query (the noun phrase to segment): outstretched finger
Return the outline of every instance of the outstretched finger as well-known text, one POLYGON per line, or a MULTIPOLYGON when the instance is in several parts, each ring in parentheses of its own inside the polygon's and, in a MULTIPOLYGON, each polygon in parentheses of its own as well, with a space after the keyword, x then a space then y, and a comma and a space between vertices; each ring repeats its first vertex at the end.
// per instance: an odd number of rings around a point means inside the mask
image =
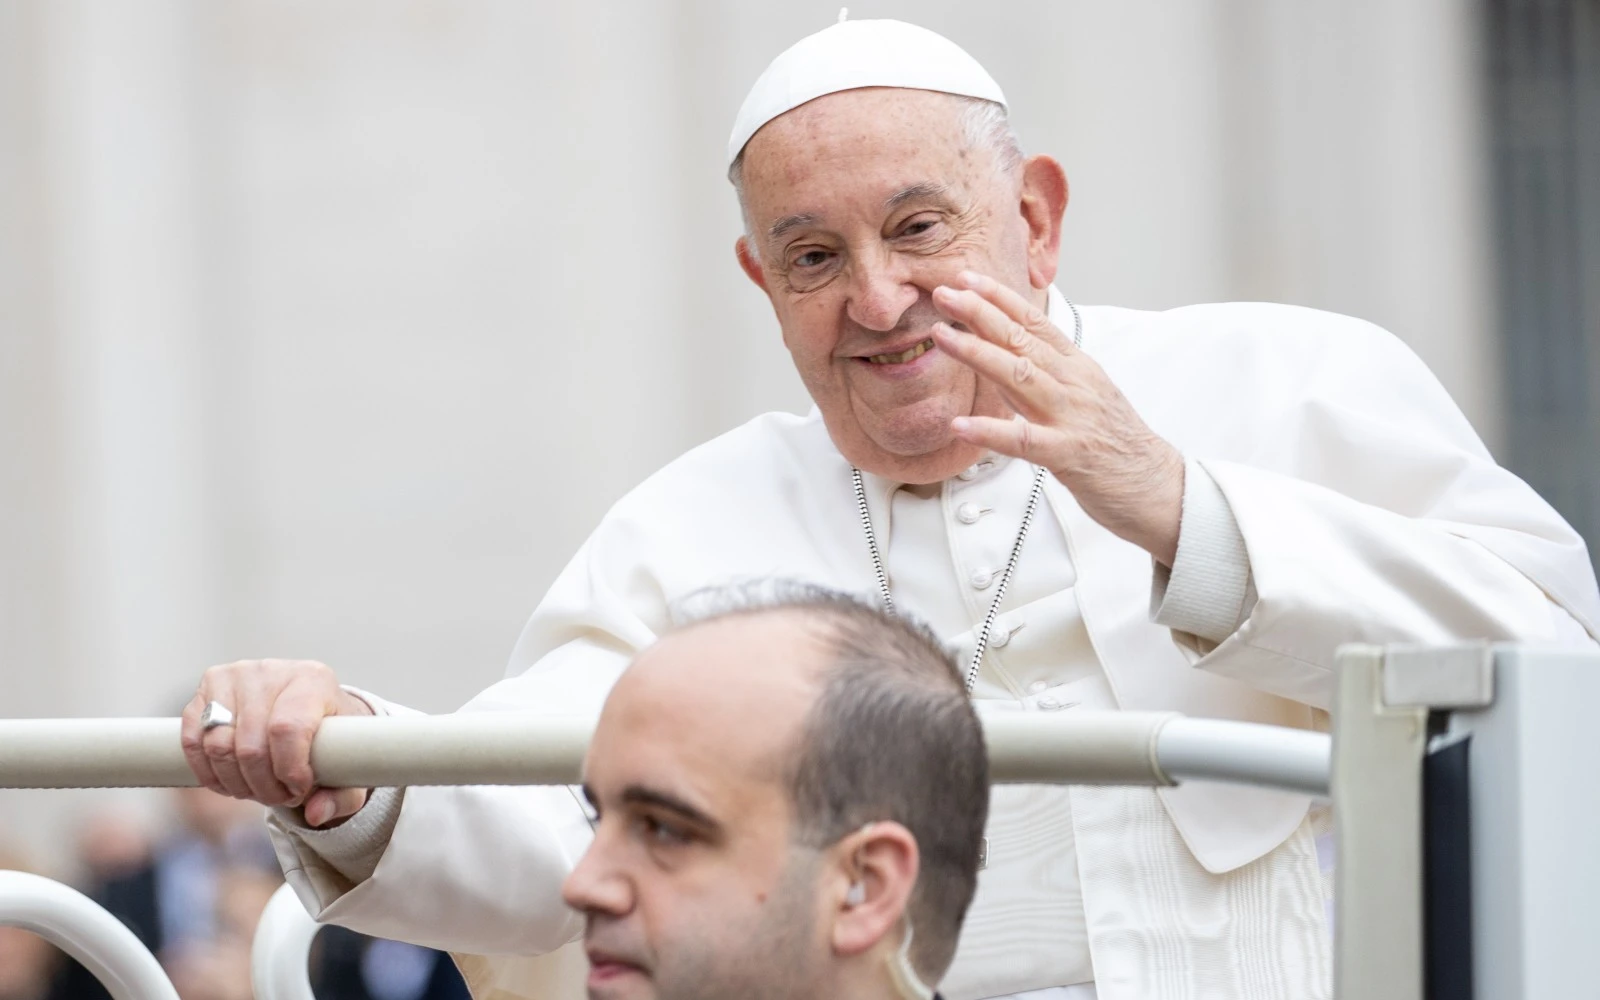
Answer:
POLYGON ((1078 351, 1070 336, 1054 323, 1046 313, 1013 288, 978 272, 967 270, 957 275, 958 286, 972 291, 990 302, 1009 318, 1065 356, 1070 356, 1078 351))
POLYGON ((1034 365, 1058 378, 1066 377, 1067 362, 1065 356, 1047 341, 1004 313, 995 305, 974 291, 941 286, 934 293, 935 305, 949 317, 986 341, 1016 356, 1026 358, 1034 365))
POLYGON ((1048 428, 1044 428, 1020 418, 1010 420, 992 417, 957 417, 951 422, 952 432, 963 441, 1047 468, 1059 466, 1060 434, 1048 428))
POLYGON ((1012 353, 972 333, 958 331, 947 323, 939 322, 932 326, 933 339, 939 348, 997 386, 1013 409, 1027 416, 1050 421, 1066 403, 1065 389, 1053 374, 1043 369, 1031 357, 1012 353))

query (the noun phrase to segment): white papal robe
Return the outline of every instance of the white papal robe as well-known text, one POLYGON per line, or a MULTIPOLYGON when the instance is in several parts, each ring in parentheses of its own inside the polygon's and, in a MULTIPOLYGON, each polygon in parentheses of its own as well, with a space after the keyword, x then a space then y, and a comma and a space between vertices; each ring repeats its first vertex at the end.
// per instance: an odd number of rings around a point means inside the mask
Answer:
MULTIPOLYGON (((1103 307, 1083 309, 1084 343, 1154 430, 1183 451, 1189 464, 1179 554, 1170 577, 1143 552, 1102 528, 1051 478, 975 692, 983 711, 1156 710, 1315 728, 1331 697, 1334 649, 1344 642, 1439 642, 1486 638, 1591 643, 1600 628, 1600 597, 1582 540, 1525 484, 1496 465, 1426 367, 1389 333, 1350 318, 1286 306, 1235 303, 1151 313, 1103 307)), ((1102 1000, 1305 998, 1331 995, 1323 882, 1302 796, 1198 783, 1167 790, 1000 788, 990 817, 990 859, 943 992, 950 999, 996 996, 1092 980, 1102 1000)), ((672 602, 706 586, 767 576, 794 577, 870 595, 876 587, 844 462, 818 418, 770 414, 687 453, 617 503, 555 583, 520 636, 508 676, 463 709, 593 715, 630 656, 666 629, 672 602)), ((292 885, 319 919, 478 956, 548 953, 581 934, 581 922, 560 903, 559 885, 588 842, 589 828, 575 795, 562 788, 420 788, 382 794, 336 831, 306 831, 287 812, 274 816, 274 839, 292 885)), ((992 459, 922 497, 869 475, 868 499, 899 605, 925 617, 965 654, 1021 515, 1029 478, 1023 463, 992 459)), ((532 982, 581 982, 582 957, 567 950, 537 962, 463 960, 479 996, 561 996, 532 982)), ((1051 316, 1068 315, 1052 289, 1051 316)))

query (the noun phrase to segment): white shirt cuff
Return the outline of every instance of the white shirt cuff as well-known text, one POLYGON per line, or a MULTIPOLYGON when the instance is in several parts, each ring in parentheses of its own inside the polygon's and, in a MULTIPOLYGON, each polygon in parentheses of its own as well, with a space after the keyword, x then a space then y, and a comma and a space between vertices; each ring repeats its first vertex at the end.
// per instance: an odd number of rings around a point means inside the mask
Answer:
POLYGON ((1256 600, 1245 543, 1227 499, 1215 482, 1196 460, 1186 461, 1184 497, 1177 554, 1171 569, 1154 562, 1150 617, 1157 624, 1219 644, 1231 636, 1250 615, 1256 600))
MULTIPOLYGON (((280 863, 286 871, 296 868, 326 867, 337 873, 351 886, 370 878, 387 847, 399 818, 404 799, 404 788, 377 788, 372 790, 362 808, 338 825, 330 828, 316 828, 306 825, 300 808, 273 808, 267 821, 280 863)), ((411 710, 393 705, 363 690, 344 685, 344 690, 367 703, 376 716, 410 714, 411 710)))
POLYGON ((273 808, 268 823, 282 864, 286 848, 292 861, 284 867, 304 867, 309 860, 307 852, 338 873, 353 886, 371 877, 388 845, 399 818, 404 799, 404 788, 375 788, 360 810, 335 827, 320 829, 305 825, 298 809, 273 808), (279 843, 280 839, 289 839, 293 844, 279 843))

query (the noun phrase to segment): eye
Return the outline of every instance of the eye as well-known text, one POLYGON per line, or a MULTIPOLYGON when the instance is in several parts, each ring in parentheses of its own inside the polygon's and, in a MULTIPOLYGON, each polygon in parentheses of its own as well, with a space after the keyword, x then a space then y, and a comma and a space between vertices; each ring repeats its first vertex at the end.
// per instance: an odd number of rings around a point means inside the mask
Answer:
POLYGON ((929 231, 937 224, 935 220, 927 219, 914 221, 902 230, 900 235, 905 236, 916 236, 921 235, 929 231))
POLYGON ((685 828, 671 822, 663 820, 651 815, 646 814, 638 817, 635 822, 639 834, 646 843, 655 847, 676 847, 686 845, 693 840, 692 834, 685 828))
POLYGON ((838 249, 813 244, 792 246, 784 254, 783 279, 789 290, 801 294, 813 292, 825 286, 845 268, 845 255, 838 249))

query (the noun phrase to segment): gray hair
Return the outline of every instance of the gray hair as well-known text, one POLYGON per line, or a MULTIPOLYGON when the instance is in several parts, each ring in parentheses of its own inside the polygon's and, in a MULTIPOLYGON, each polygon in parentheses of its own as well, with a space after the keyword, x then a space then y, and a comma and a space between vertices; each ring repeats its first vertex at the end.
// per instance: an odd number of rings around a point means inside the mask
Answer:
POLYGON ((966 693, 956 659, 926 626, 912 619, 894 616, 856 597, 822 587, 788 581, 762 581, 698 592, 674 611, 679 627, 749 613, 793 614, 813 628, 830 657, 821 672, 821 690, 808 715, 787 776, 795 812, 795 842, 823 849, 870 822, 893 821, 905 826, 917 841, 922 862, 906 913, 915 932, 910 960, 926 982, 938 982, 954 957, 961 924, 975 892, 980 851, 989 802, 988 759, 980 721, 966 693))
MULTIPOLYGON (((1011 175, 1024 161, 1022 145, 1010 123, 1006 107, 994 101, 947 94, 959 103, 963 138, 968 149, 986 149, 993 153, 997 169, 1003 175, 1011 175)), ((737 154, 728 171, 728 178, 736 193, 751 252, 759 258, 759 247, 755 241, 745 200, 742 171, 747 146, 737 154)))

